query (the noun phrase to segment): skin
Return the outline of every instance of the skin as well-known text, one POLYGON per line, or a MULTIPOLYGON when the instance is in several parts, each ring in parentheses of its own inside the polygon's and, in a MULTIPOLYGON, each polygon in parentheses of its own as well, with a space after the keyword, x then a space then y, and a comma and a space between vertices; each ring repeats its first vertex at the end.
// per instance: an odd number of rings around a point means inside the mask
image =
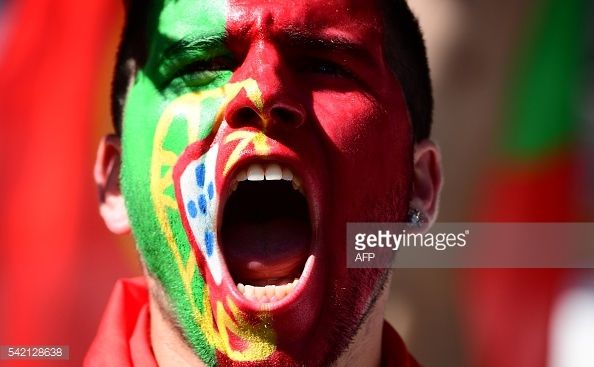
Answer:
POLYGON ((125 233, 131 225, 150 279, 153 346, 159 363, 176 360, 178 364, 234 365, 301 364, 315 365, 359 360, 379 361, 384 292, 389 272, 383 269, 347 269, 345 265, 345 223, 357 221, 405 221, 411 201, 431 221, 435 216, 441 178, 437 150, 429 141, 413 145, 412 132, 401 87, 384 61, 382 46, 383 32, 379 10, 369 4, 343 0, 273 4, 266 1, 241 1, 228 3, 179 0, 153 4, 149 24, 149 56, 146 64, 138 73, 126 100, 121 150, 117 137, 107 137, 100 147, 95 173, 102 195, 101 212, 112 232, 125 233), (242 297, 228 271, 219 240, 222 211, 234 175, 250 162, 281 162, 302 178, 312 220, 313 243, 306 270, 292 296, 273 304, 261 304, 242 297), (116 184, 121 155, 121 187, 116 184))

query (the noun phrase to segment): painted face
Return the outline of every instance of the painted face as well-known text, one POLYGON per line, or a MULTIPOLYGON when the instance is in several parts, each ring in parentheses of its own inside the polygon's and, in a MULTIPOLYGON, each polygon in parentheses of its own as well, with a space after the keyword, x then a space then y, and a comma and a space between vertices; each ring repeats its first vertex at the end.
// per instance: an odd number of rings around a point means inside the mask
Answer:
POLYGON ((412 169, 412 133, 400 87, 383 58, 381 13, 368 2, 337 0, 286 2, 174 0, 152 5, 149 18, 148 56, 129 92, 124 112, 122 186, 135 237, 149 271, 161 282, 188 343, 206 364, 326 364, 345 348, 370 309, 387 276, 383 270, 346 270, 346 223, 350 221, 403 221, 407 213, 412 169))

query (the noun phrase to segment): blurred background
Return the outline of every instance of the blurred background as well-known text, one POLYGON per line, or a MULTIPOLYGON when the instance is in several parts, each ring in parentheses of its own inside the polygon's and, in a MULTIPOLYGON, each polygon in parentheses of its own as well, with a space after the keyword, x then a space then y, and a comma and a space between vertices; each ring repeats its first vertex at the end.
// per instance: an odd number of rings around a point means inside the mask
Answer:
MULTIPOLYGON (((124 16, 121 0, 0 0, 0 344, 70 344, 70 363, 43 361, 43 365, 79 365, 95 332, 115 279, 141 273, 132 238, 111 236, 99 218, 92 171, 96 146, 101 136, 110 132, 109 91, 115 51, 124 16)), ((434 86, 435 106, 433 136, 442 149, 445 180, 439 220, 443 222, 497 221, 540 222, 591 222, 594 216, 594 6, 593 0, 408 0, 425 34, 434 86)), ((420 362, 427 366, 550 366, 557 367, 594 366, 594 273, 589 270, 540 269, 495 269, 473 270, 402 269, 395 272, 387 314, 420 362)), ((18 366, 41 365, 19 361, 18 366)))

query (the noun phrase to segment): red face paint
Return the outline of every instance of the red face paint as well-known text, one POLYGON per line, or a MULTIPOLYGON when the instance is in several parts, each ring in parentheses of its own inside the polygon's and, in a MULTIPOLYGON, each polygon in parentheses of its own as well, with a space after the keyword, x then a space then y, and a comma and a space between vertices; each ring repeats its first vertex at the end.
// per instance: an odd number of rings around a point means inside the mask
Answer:
MULTIPOLYGON (((272 3, 268 1, 238 1, 229 3, 226 44, 237 61, 231 83, 242 83, 253 80, 258 88, 240 90, 224 108, 212 139, 188 148, 177 164, 174 175, 176 184, 191 162, 213 147, 217 150, 214 183, 218 191, 219 202, 216 211, 216 234, 224 261, 218 282, 199 247, 201 239, 192 242, 201 273, 205 274, 212 310, 220 303, 231 315, 235 306, 247 323, 257 329, 264 323, 273 330, 274 351, 265 363, 327 364, 346 348, 382 287, 387 273, 383 270, 346 268, 346 222, 405 221, 408 206, 412 169, 412 133, 401 88, 383 58, 383 29, 380 10, 354 1, 331 0, 272 3), (269 295, 247 295, 246 286, 283 285, 299 277, 298 283, 288 295, 274 299, 269 295), (290 180, 241 181, 243 174, 257 180, 261 175, 259 168, 271 177, 288 170, 297 189, 292 189, 290 180)), ((240 363, 218 350, 217 357, 221 364, 240 363)), ((231 344, 241 350, 243 341, 230 332, 231 344)), ((184 227, 191 238, 191 226, 186 219, 184 227)), ((178 202, 181 195, 177 186, 178 202)))

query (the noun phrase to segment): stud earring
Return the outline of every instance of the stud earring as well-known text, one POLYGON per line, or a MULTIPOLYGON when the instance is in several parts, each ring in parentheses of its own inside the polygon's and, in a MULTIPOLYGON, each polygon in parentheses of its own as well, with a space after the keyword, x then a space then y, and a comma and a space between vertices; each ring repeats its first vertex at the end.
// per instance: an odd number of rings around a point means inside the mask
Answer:
POLYGON ((408 214, 409 222, 412 226, 419 227, 426 222, 425 218, 422 212, 418 209, 414 208, 410 208, 408 214))

